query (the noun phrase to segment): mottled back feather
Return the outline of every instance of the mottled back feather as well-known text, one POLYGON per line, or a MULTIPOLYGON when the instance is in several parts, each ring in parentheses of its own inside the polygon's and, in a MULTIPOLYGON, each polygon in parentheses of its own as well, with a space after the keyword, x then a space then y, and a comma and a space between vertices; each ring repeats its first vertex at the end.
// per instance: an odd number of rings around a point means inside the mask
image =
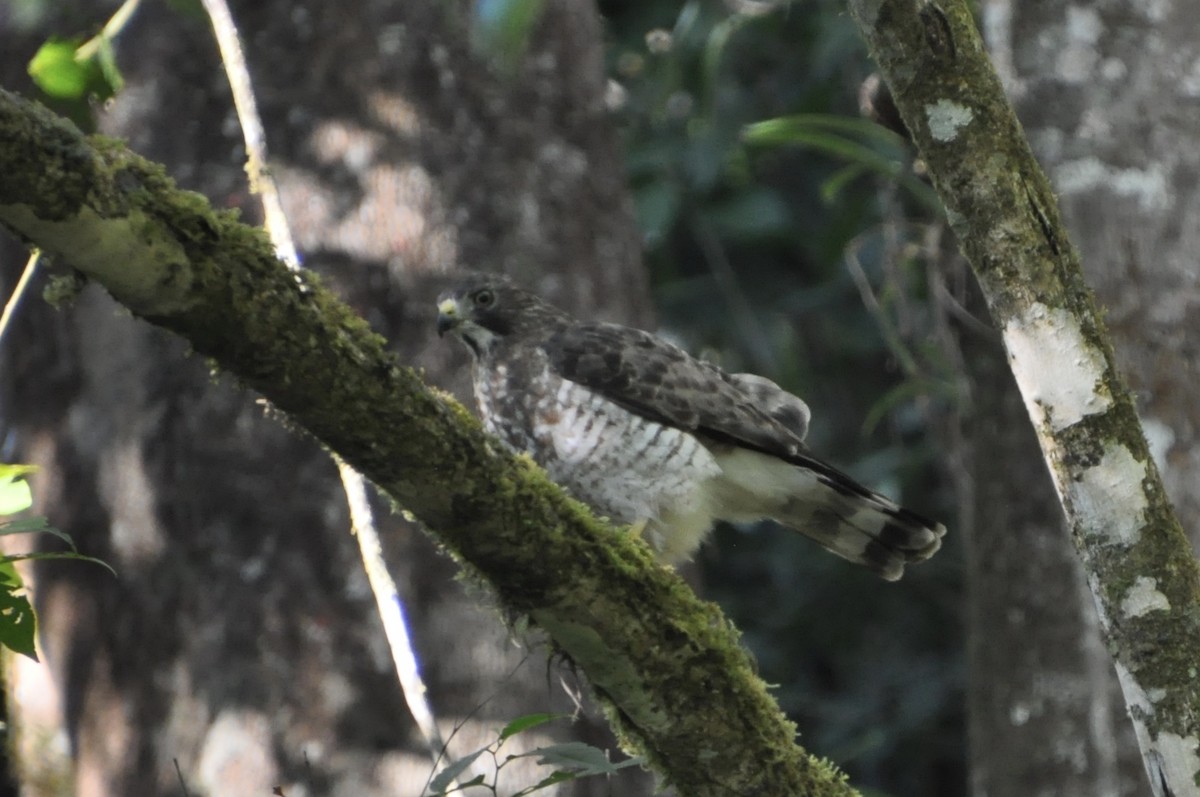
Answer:
POLYGON ((583 324, 565 327, 542 343, 552 366, 560 376, 599 392, 610 400, 642 416, 704 435, 712 439, 746 446, 781 457, 792 457, 804 450, 803 435, 758 406, 769 380, 762 378, 748 393, 743 375, 730 375, 711 363, 695 358, 671 343, 641 330, 609 324, 583 324))

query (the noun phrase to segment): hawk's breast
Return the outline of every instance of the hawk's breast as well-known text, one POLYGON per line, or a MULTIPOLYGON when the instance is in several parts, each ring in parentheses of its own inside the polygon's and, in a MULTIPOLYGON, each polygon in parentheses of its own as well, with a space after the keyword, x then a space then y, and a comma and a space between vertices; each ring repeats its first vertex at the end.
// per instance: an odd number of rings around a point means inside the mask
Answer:
POLYGON ((671 536, 678 525, 697 526, 686 546, 693 549, 713 521, 707 509, 703 486, 722 471, 706 446, 690 432, 644 418, 606 399, 602 394, 555 375, 542 354, 527 361, 498 364, 477 374, 476 393, 487 427, 515 448, 526 451, 549 473, 550 477, 601 515, 621 524, 649 521, 650 541, 665 554, 677 546, 671 536))

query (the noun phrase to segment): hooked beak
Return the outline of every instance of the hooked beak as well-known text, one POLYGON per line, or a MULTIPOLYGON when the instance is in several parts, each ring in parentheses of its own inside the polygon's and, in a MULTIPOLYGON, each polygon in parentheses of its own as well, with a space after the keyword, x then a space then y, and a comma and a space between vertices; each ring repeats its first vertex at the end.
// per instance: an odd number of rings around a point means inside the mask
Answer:
POLYGON ((437 330, 439 337, 459 326, 463 321, 460 311, 459 304, 457 300, 453 298, 446 298, 439 302, 438 307, 437 330))

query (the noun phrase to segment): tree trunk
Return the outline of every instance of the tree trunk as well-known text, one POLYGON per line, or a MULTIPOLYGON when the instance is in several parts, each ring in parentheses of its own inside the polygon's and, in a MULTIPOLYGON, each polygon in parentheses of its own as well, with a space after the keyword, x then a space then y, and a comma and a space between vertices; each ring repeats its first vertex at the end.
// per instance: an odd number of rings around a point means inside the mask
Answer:
POLYGON ((1050 177, 1067 223, 1113 334, 1118 365, 1127 377, 1169 497, 1195 548, 1200 546, 1200 411, 1194 391, 1200 380, 1200 290, 1195 254, 1200 248, 1200 227, 1193 223, 1200 198, 1200 187, 1194 178, 1200 167, 1194 132, 1200 124, 1200 71, 1200 20, 1187 5, 1139 6, 1120 11, 1056 0, 991 0, 989 42, 1006 68, 1001 75, 1040 162, 1050 177))
MULTIPOLYGON (((89 289, 71 310, 57 314, 31 301, 9 346, 4 414, 16 435, 15 459, 38 463, 39 509, 90 553, 111 561, 121 579, 78 565, 50 565, 37 573, 46 671, 21 662, 14 676, 40 698, 12 705, 26 773, 43 765, 61 727, 75 762, 64 792, 83 795, 179 793, 175 758, 189 787, 208 793, 268 794, 275 784, 333 794, 416 793, 431 767, 412 731, 365 587, 335 471, 324 451, 265 417, 248 394, 213 379, 179 342, 122 316, 108 297, 89 289)), ((469 45, 468 4, 353 2, 245 2, 235 5, 270 143, 272 160, 306 265, 326 275, 436 383, 462 385, 465 359, 432 337, 432 300, 439 271, 466 267, 513 272, 566 305, 627 322, 648 323, 649 303, 615 135, 604 118, 600 22, 586 1, 549 5, 517 74, 506 78, 469 45)), ((149 3, 121 38, 119 59, 129 84, 103 116, 103 127, 164 162, 183 184, 257 219, 257 199, 247 193, 239 132, 207 22, 149 3)), ((442 726, 459 725, 452 753, 487 743, 504 723, 524 713, 565 708, 540 651, 524 657, 490 611, 451 578, 454 568, 424 536, 383 512, 379 518, 442 726)), ((27 85, 23 67, 42 38, 96 25, 63 15, 31 36, 7 38, 4 85, 27 85)), ((608 784, 590 778, 558 793, 607 793, 608 784)), ((530 785, 546 771, 515 773, 512 787, 530 785)), ((645 793, 632 774, 622 791, 645 793)), ((54 792, 27 780, 31 795, 54 792)))
MULTIPOLYGON (((1109 653, 1099 638, 1094 602, 1084 589, 1071 596, 1081 577, 1057 505, 1044 474, 1007 469, 980 479, 980 525, 973 559, 971 731, 973 784, 978 795, 1031 794, 1039 787, 1053 794, 1141 795, 1146 779, 1109 653), (1006 507, 1017 507, 1017 514, 1040 521, 1008 524, 1006 507), (983 494, 987 488, 997 494, 989 507, 983 494)), ((1141 91, 1110 92, 1103 81, 1062 79, 1062 69, 1095 45, 1068 33, 1068 19, 1086 23, 1094 14, 1062 3, 1016 3, 991 1, 983 18, 989 48, 1040 159, 1058 189, 1066 220, 1102 301, 1107 305, 1118 361, 1140 397, 1139 409, 1153 446, 1163 427, 1146 413, 1147 388, 1195 371, 1195 358, 1183 344, 1190 328, 1175 326, 1170 336, 1149 333, 1156 325, 1143 299, 1156 294, 1168 301, 1173 290, 1146 284, 1170 272, 1156 270, 1122 274, 1124 248, 1116 246, 1117 239, 1161 239, 1119 196, 1104 196, 1112 184, 1098 185, 1084 197, 1057 177, 1064 162, 1097 158, 1097 139, 1080 133, 1088 118, 1104 120, 1120 143, 1123 162, 1138 149, 1140 114, 1112 115, 1113 101, 1154 102, 1160 95, 1143 80, 1131 83, 1141 91), (1114 317, 1111 307, 1135 308, 1136 322, 1114 317), (1150 380, 1143 373, 1152 362, 1159 367, 1150 380)), ((1186 450, 1195 425, 1184 420, 1182 439, 1169 464, 1158 450, 1156 458, 1184 529, 1196 529, 1193 491, 1182 489, 1184 479, 1196 480, 1186 450)), ((1003 385, 1012 381, 994 371, 976 390, 982 432, 1015 423, 1003 385)), ((1120 28, 1132 63, 1145 60, 1149 51, 1128 37, 1136 29, 1142 39, 1152 27, 1120 28)), ((982 434, 974 440, 980 451, 995 452, 1004 440, 982 434)), ((984 456, 980 463, 1027 461, 1028 450, 990 460, 984 456)), ((1192 156, 1190 147, 1177 147, 1168 156, 1176 165, 1192 156)), ((1192 411, 1191 402, 1175 402, 1175 421, 1192 411)), ((1188 382, 1185 378, 1165 392, 1177 397, 1188 382)), ((1164 114, 1167 126, 1180 124, 1175 114, 1164 114)), ((1147 76, 1159 75, 1156 65, 1143 65, 1147 76)), ((1163 240, 1151 240, 1149 246, 1165 247, 1163 240)))
POLYGON ((970 785, 975 797, 1114 797, 1141 793, 1143 776, 1108 650, 1103 645, 1094 606, 1027 414, 999 343, 966 331, 963 336, 964 356, 972 382, 971 420, 966 435, 972 453, 973 523, 968 536, 968 717, 970 785), (1120 742, 1128 743, 1120 759, 1132 758, 1138 765, 1137 780, 1123 784, 1118 777, 1118 750, 1120 742))
MULTIPOLYGON (((1194 719, 1200 710, 1194 663, 1200 655, 1200 637, 1193 619, 1200 606, 1200 576, 1193 553, 1171 509, 1129 393, 1120 379, 1107 330, 1083 281, 1079 259, 1068 238, 1053 195, 1006 100, 965 4, 953 1, 915 6, 890 0, 850 0, 851 9, 877 60, 947 209, 948 217, 977 275, 995 322, 1001 329, 1015 375, 1086 571, 1134 724, 1150 783, 1156 795, 1193 793, 1200 768, 1200 745, 1194 719)), ((1076 17, 1067 30, 1092 36, 1095 27, 1076 17)))

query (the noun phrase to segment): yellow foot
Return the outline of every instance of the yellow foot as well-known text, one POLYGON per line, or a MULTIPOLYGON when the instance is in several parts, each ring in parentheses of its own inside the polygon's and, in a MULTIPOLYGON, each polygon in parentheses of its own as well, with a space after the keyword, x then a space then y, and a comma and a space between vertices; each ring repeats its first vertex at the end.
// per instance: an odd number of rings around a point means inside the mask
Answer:
POLYGON ((649 519, 641 519, 629 525, 629 530, 632 536, 636 538, 642 538, 645 531, 649 523, 649 519))

